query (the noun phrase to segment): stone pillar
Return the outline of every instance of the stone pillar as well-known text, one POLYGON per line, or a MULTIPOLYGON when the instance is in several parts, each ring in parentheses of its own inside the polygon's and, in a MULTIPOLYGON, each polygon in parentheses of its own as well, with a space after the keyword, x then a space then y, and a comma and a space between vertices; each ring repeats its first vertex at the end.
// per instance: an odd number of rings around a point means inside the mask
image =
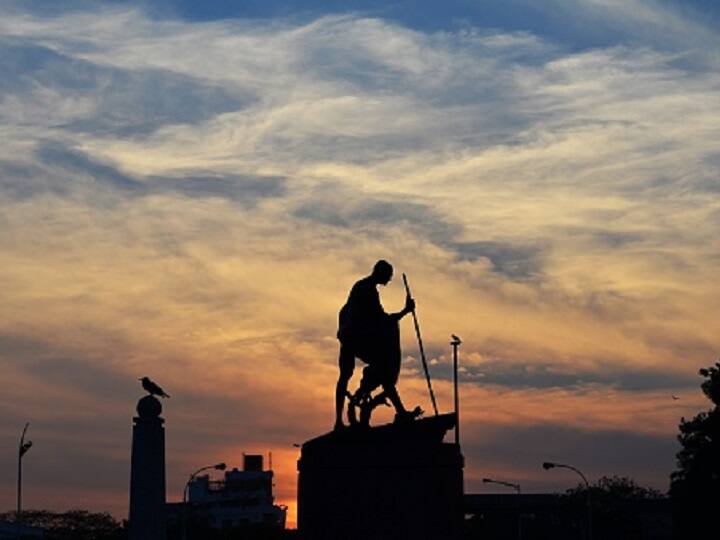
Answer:
POLYGON ((132 446, 129 523, 129 540, 164 540, 166 536, 164 513, 166 500, 164 419, 160 417, 162 406, 158 399, 149 395, 140 399, 137 405, 138 416, 134 418, 132 446))
POLYGON ((453 540, 461 537, 463 518, 463 459, 458 445, 441 442, 447 430, 454 426, 455 414, 448 414, 415 421, 409 424, 389 425, 366 429, 348 429, 324 435, 303 444, 298 465, 298 529, 303 540, 453 540))

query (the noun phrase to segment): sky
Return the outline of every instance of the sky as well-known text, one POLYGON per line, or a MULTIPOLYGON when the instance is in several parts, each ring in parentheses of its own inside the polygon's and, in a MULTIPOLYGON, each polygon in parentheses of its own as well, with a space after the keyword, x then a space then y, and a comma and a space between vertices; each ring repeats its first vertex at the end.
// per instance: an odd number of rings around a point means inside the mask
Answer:
MULTIPOLYGON (((165 402, 168 500, 179 500, 189 472, 220 460, 240 467, 243 453, 272 453, 278 500, 295 516, 297 444, 328 431, 334 422, 333 395, 337 371, 336 315, 352 285, 381 257, 393 262, 397 277, 380 292, 386 311, 399 311, 405 297, 399 273, 409 275, 440 409, 452 410, 450 333, 461 336, 461 413, 466 492, 495 492, 482 477, 520 483, 525 492, 563 491, 579 481, 571 473, 539 467, 546 460, 573 464, 591 479, 617 474, 665 492, 675 461, 677 423, 710 406, 699 391, 698 369, 717 361, 720 258, 720 7, 715 1, 593 0, 306 1, 0 2, 0 363, 3 379, 0 414, 0 509, 14 508, 16 442, 26 421, 34 446, 25 458, 25 507, 59 509, 81 507, 127 517, 132 415, 144 374, 159 382, 172 397, 165 402)), ((407 404, 431 410, 411 321, 402 320, 403 364, 399 389, 407 404)), ((376 422, 392 419, 385 409, 376 422)))

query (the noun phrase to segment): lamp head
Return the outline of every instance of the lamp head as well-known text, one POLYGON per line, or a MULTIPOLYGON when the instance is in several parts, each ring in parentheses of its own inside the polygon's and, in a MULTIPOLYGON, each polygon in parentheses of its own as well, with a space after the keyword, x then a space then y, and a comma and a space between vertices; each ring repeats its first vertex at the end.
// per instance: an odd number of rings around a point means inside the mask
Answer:
POLYGON ((222 462, 217 464, 213 467, 217 470, 224 471, 227 467, 226 463, 222 462))
POLYGON ((484 483, 488 483, 493 481, 489 478, 483 478, 482 481, 484 483))
POLYGON ((542 467, 546 470, 548 470, 555 467, 556 465, 555 463, 549 462, 543 462, 542 467))

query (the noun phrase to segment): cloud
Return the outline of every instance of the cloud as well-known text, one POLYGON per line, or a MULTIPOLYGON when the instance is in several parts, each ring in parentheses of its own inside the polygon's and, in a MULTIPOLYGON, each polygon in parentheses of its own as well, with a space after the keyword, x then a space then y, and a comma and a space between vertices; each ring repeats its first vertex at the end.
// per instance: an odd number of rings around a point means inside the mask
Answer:
MULTIPOLYGON (((169 484, 176 494, 190 467, 250 449, 277 451, 283 497, 292 497, 296 466, 290 446, 330 428, 337 366, 336 317, 350 286, 382 256, 410 275, 439 396, 448 404, 448 334, 463 337, 465 439, 472 460, 497 454, 495 464, 547 485, 531 474, 541 456, 535 451, 522 466, 512 463, 517 441, 548 454, 577 445, 576 461, 619 448, 645 456, 661 437, 663 450, 636 469, 657 487, 667 475, 669 448, 681 410, 666 400, 667 389, 679 389, 689 412, 696 369, 714 359, 719 251, 717 190, 718 76, 711 59, 675 40, 671 48, 656 46, 655 38, 618 39, 588 49, 533 33, 475 28, 472 23, 430 33, 385 19, 346 14, 302 20, 217 20, 210 22, 149 17, 136 7, 81 8, 44 17, 16 6, 0 23, 0 61, 6 69, 1 85, 0 211, 1 348, 9 389, 0 401, 9 440, 29 416, 62 467, 87 461, 89 473, 112 468, 112 490, 124 493, 130 419, 139 375, 156 373, 173 397, 167 405, 169 484), (74 454, 76 440, 96 440, 96 449, 74 454), (595 432, 601 447, 589 445, 595 432)), ((416 363, 405 363, 400 388, 407 402, 427 400, 425 384, 416 363)), ((671 24, 675 37, 689 24, 643 6, 627 29, 659 17, 650 34, 671 24)), ((396 280, 380 292, 388 310, 403 303, 404 289, 396 280)), ((584 2, 582 15, 611 12, 611 19, 627 9, 617 4, 584 2)), ((55 487, 37 481, 38 500, 61 504, 55 487)), ((103 486, 81 474, 72 493, 96 493, 103 486)), ((416 354, 414 331, 406 319, 402 330, 404 351, 416 354)), ((75 471, 53 472, 64 494, 75 471)), ((711 47, 716 37, 707 30, 692 38, 711 47)), ((127 498, 104 499, 122 516, 127 498)))
POLYGON ((395 226, 404 226, 414 233, 425 237, 438 244, 446 243, 461 232, 461 226, 451 222, 435 211, 431 205, 420 202, 410 202, 392 194, 384 194, 371 195, 342 186, 325 186, 304 196, 304 200, 292 211, 296 217, 316 221, 323 224, 355 230, 364 228, 377 229, 389 228, 395 226))
MULTIPOLYGON (((657 478, 655 471, 673 469, 677 444, 672 438, 609 430, 583 430, 560 425, 544 425, 530 427, 506 427, 474 433, 471 428, 465 431, 464 453, 468 462, 481 471, 507 471, 512 477, 524 480, 523 487, 524 491, 536 492, 540 490, 562 492, 580 482, 578 477, 543 471, 541 465, 543 461, 570 463, 582 470, 591 481, 602 476, 614 475, 631 477, 642 485, 648 485, 665 492, 670 478, 657 478)), ((478 478, 472 478, 468 491, 479 491, 483 489, 478 478)))
POLYGON ((0 116, 7 121, 46 126, 51 125, 96 136, 143 136, 168 123, 196 123, 228 111, 241 109, 252 102, 253 97, 188 76, 161 69, 125 69, 109 67, 57 52, 51 48, 22 39, 5 38, 0 43, 0 69, 14 76, 4 78, 0 91, 0 116))
POLYGON ((250 209, 261 199, 281 196, 285 191, 286 179, 279 176, 266 176, 233 174, 221 175, 213 171, 183 171, 181 175, 141 177, 123 172, 116 166, 103 160, 94 158, 84 152, 68 147, 56 141, 39 141, 34 151, 35 162, 18 162, 8 161, 0 164, 2 175, 0 186, 10 197, 22 199, 49 192, 60 196, 90 194, 88 201, 100 202, 98 197, 101 193, 117 202, 124 197, 135 197, 168 194, 192 198, 220 197, 250 209))
MULTIPOLYGON (((630 392, 653 390, 666 390, 688 388, 696 388, 698 379, 690 373, 678 373, 674 371, 664 371, 656 368, 650 369, 632 369, 621 365, 599 365, 589 370, 562 364, 545 363, 535 360, 524 363, 504 360, 489 360, 477 365, 465 365, 462 378, 480 385, 498 385, 510 388, 579 388, 590 385, 604 385, 630 392)), ((434 377, 449 379, 452 377, 450 366, 445 364, 442 369, 433 369, 434 377)))
POLYGON ((265 177, 246 175, 229 175, 224 177, 209 175, 203 175, 201 171, 198 175, 175 178, 161 178, 151 177, 149 180, 151 192, 175 191, 189 197, 202 197, 215 196, 224 197, 250 206, 259 199, 282 196, 285 190, 286 179, 278 176, 269 176, 265 177))
POLYGON ((46 143, 38 146, 36 154, 40 161, 49 166, 60 168, 76 175, 88 176, 99 184, 105 184, 115 190, 130 192, 142 189, 142 184, 129 176, 124 174, 114 167, 92 158, 83 153, 66 148, 60 144, 46 143))
POLYGON ((304 201, 292 211, 296 217, 313 221, 326 225, 358 231, 364 229, 391 229, 400 227, 433 243, 438 247, 455 253, 458 260, 473 262, 483 258, 489 261, 492 271, 510 279, 530 279, 541 273, 541 248, 533 246, 519 246, 495 241, 457 242, 464 232, 463 226, 438 213, 431 204, 419 202, 409 202, 391 194, 366 195, 361 192, 338 186, 324 186, 306 196, 304 201))
POLYGON ((541 248, 532 246, 514 246, 493 241, 480 241, 478 242, 463 242, 457 243, 451 246, 458 254, 460 260, 474 261, 481 258, 489 260, 494 271, 502 274, 512 279, 527 279, 537 275, 541 270, 541 248))

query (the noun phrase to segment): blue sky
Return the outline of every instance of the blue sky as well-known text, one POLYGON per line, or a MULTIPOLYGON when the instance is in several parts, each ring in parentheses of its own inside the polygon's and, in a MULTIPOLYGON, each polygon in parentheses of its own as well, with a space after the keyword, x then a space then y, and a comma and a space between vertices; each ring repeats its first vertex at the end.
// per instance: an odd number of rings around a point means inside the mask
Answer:
MULTIPOLYGON (((441 406, 450 404, 448 337, 453 332, 463 337, 463 388, 468 490, 483 490, 483 475, 521 482, 525 491, 562 490, 570 481, 539 470, 542 459, 573 462, 594 477, 620 473, 662 490, 673 467, 677 421, 705 407, 696 370, 717 359, 720 198, 720 59, 719 8, 711 2, 662 2, 655 0, 549 0, 468 2, 0 2, 0 138, 0 361, 9 384, 0 401, 0 458, 10 462, 18 429, 29 419, 38 444, 28 463, 28 498, 37 506, 85 505, 126 512, 128 423, 142 374, 160 381, 173 397, 167 408, 169 490, 177 495, 187 472, 208 461, 231 461, 243 451, 274 451, 282 500, 293 505, 295 444, 332 425, 332 392, 336 371, 335 319, 349 287, 381 256, 412 277, 441 406), (512 439, 543 452, 508 453, 512 439), (72 441, 93 439, 98 444, 78 450, 72 441), (304 411, 298 424, 287 411, 304 411)), ((405 361, 400 390, 408 401, 429 407, 411 327, 403 327, 405 361)), ((402 286, 395 282, 381 292, 388 311, 403 303, 402 286)), ((12 504, 12 476, 1 471, 0 505, 12 504)))
MULTIPOLYGON (((199 2, 187 1, 167 2, 166 13, 193 20, 212 20, 231 17, 272 18, 276 17, 311 18, 328 14, 340 14, 350 12, 393 21, 408 27, 424 31, 456 30, 465 27, 473 27, 511 31, 525 31, 544 36, 574 49, 602 46, 618 43, 638 43, 653 29, 631 30, 627 25, 633 14, 640 16, 641 8, 633 10, 633 4, 643 7, 653 2, 576 1, 556 0, 449 0, 441 2, 429 0, 412 1, 349 0, 331 2, 314 0, 301 2, 284 0, 229 2, 199 2), (612 16, 613 7, 626 4, 630 14, 612 16)), ((659 1, 653 3, 659 8, 675 12, 710 27, 720 22, 720 5, 710 0, 691 0, 682 2, 672 1, 659 1)), ((165 10, 156 8, 161 17, 165 10)))
MULTIPOLYGON (((720 22, 720 5, 712 0, 692 0, 678 1, 658 0, 621 2, 613 0, 448 0, 441 2, 430 0, 414 0, 392 1, 372 0, 304 1, 272 0, 214 1, 172 0, 140 1, 134 0, 111 0, 105 3, 121 6, 141 6, 148 14, 160 18, 179 18, 190 21, 208 21, 236 18, 288 19, 298 21, 305 21, 325 15, 355 13, 362 16, 382 18, 422 31, 453 31, 466 27, 529 32, 540 35, 573 49, 579 49, 623 43, 640 43, 649 39, 656 45, 663 45, 663 21, 656 18, 648 19, 649 10, 668 13, 711 29, 720 22)), ((87 9, 96 3, 83 0, 72 0, 61 3, 35 0, 21 3, 39 14, 54 14, 87 9)))

